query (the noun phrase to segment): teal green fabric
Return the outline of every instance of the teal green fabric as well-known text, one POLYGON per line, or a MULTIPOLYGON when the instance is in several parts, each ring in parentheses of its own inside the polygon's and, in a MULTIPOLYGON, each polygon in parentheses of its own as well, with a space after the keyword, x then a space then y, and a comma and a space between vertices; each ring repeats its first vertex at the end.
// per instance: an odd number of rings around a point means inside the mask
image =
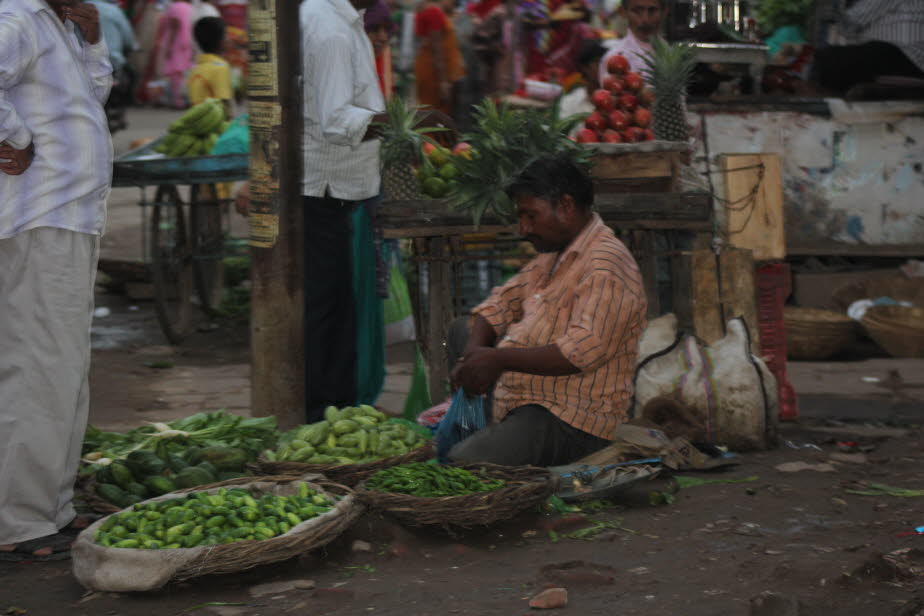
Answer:
POLYGON ((779 28, 769 37, 764 41, 768 48, 768 58, 773 58, 777 55, 784 44, 791 43, 806 43, 805 37, 800 26, 784 26, 779 28))
POLYGON ((373 239, 373 232, 369 215, 364 205, 360 204, 353 213, 352 253, 353 257, 353 289, 356 308, 357 344, 357 404, 374 404, 383 389, 385 378, 385 345, 383 300, 376 294, 376 258, 373 239))

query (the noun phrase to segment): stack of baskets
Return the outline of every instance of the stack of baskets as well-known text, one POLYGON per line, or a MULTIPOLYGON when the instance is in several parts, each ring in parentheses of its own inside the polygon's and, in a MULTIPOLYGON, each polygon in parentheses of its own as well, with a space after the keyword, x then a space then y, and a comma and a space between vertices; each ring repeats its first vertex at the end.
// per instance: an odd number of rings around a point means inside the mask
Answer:
POLYGON ((869 336, 882 348, 891 355, 895 357, 924 357, 924 308, 895 305, 882 305, 869 308, 863 317, 862 323, 869 336))
POLYGON ((841 351, 854 342, 856 335, 855 322, 845 314, 820 309, 788 306, 783 309, 787 343, 787 354, 790 359, 803 360, 819 360, 826 359, 841 351))

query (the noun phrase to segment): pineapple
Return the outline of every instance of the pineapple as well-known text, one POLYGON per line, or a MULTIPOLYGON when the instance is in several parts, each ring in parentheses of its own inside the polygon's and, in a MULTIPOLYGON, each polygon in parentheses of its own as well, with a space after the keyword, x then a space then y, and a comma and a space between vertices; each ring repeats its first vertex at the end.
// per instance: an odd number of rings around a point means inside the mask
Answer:
POLYGON ((395 96, 386 105, 387 122, 383 125, 381 133, 382 141, 381 155, 382 171, 382 193, 385 200, 411 200, 420 198, 419 180, 413 167, 420 159, 423 142, 433 142, 426 134, 447 129, 432 127, 420 128, 423 115, 420 107, 409 107, 402 98, 395 96))
POLYGON ((689 129, 686 122, 684 107, 687 86, 696 63, 694 51, 688 45, 680 44, 672 45, 656 37, 652 42, 653 50, 643 57, 647 68, 642 71, 653 89, 655 97, 653 108, 653 131, 657 140, 686 142, 689 138, 689 129))
POLYGON ((523 170, 540 156, 561 154, 571 156, 586 168, 590 167, 592 152, 569 139, 568 134, 574 127, 582 122, 586 114, 558 118, 559 103, 549 110, 514 110, 504 106, 499 106, 488 98, 474 108, 476 127, 471 134, 465 135, 465 140, 471 147, 473 154, 470 158, 457 158, 455 164, 458 170, 457 188, 448 195, 453 208, 459 211, 468 211, 472 216, 474 226, 478 227, 486 213, 505 223, 515 222, 515 208, 505 191, 523 170))

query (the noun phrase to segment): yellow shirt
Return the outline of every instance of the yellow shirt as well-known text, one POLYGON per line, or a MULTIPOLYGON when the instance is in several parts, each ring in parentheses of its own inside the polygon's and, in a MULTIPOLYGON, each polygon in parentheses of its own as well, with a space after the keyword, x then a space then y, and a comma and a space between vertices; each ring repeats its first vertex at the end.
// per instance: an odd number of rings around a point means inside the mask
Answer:
POLYGON ((192 105, 200 103, 209 98, 216 98, 222 100, 228 100, 232 99, 231 76, 229 63, 218 55, 204 53, 197 56, 196 65, 191 71, 187 79, 187 92, 189 100, 192 105))

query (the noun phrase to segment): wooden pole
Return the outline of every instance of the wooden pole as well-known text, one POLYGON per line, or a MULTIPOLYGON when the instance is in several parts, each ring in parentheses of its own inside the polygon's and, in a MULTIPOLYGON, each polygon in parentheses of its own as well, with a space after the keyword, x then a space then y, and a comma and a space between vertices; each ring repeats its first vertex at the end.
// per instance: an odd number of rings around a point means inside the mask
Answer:
POLYGON ((301 68, 297 3, 286 0, 251 0, 248 13, 249 45, 248 85, 251 155, 250 161, 252 286, 251 324, 252 382, 251 404, 254 416, 276 416, 282 429, 305 423, 303 328, 303 213, 300 185, 302 173, 301 151, 302 123, 298 78, 301 68))

